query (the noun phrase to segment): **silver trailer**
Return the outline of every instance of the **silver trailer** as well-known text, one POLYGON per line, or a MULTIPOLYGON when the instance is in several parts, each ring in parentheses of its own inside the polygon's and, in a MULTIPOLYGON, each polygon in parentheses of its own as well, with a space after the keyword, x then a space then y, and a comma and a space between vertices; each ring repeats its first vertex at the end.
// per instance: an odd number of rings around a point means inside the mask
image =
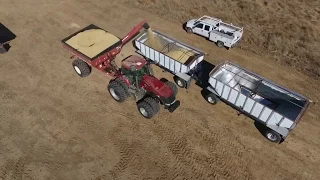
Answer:
POLYGON ((196 78, 196 74, 198 69, 198 65, 204 60, 205 53, 195 48, 178 41, 163 34, 154 30, 148 30, 139 35, 135 40, 134 43, 137 49, 137 53, 143 56, 150 62, 175 75, 174 79, 177 85, 181 88, 189 88, 191 83, 192 79, 196 78), (159 42, 159 46, 155 47, 149 42, 155 39, 159 42))
POLYGON ((301 118, 312 102, 307 98, 297 93, 275 84, 270 81, 231 62, 225 61, 225 62, 215 67, 209 74, 209 85, 206 89, 210 92, 206 96, 207 101, 212 104, 216 104, 219 99, 235 108, 244 114, 260 123, 266 127, 263 133, 266 138, 273 142, 283 142, 288 135, 290 131, 294 129, 301 118))

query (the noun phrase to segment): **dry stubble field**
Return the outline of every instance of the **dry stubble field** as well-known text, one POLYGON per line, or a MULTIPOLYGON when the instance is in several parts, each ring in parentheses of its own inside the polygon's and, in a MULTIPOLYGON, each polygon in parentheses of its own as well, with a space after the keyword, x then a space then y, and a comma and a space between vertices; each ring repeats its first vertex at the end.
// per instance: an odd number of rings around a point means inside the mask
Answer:
MULTIPOLYGON (((220 49, 198 36, 186 34, 181 28, 181 20, 188 17, 183 8, 187 8, 188 1, 171 1, 182 5, 178 9, 182 15, 172 9, 164 15, 159 9, 166 7, 165 1, 153 1, 157 6, 148 4, 143 0, 132 4, 122 1, 97 0, 93 1, 81 0, 68 0, 56 1, 40 0, 18 1, 0 0, 0 21, 11 29, 19 37, 11 43, 12 47, 8 53, 0 56, 0 179, 54 179, 58 180, 65 179, 140 179, 260 179, 320 179, 320 139, 319 105, 315 105, 282 145, 277 145, 267 142, 253 125, 253 121, 243 116, 238 116, 234 110, 222 103, 213 107, 208 105, 201 97, 200 88, 194 85, 188 90, 180 90, 178 97, 183 103, 172 115, 164 111, 152 120, 145 120, 139 115, 134 103, 129 101, 123 104, 116 103, 109 95, 106 88, 109 78, 95 70, 89 78, 81 79, 73 71, 68 53, 61 47, 60 40, 82 27, 92 23, 110 31, 121 37, 142 19, 147 19, 153 28, 201 49, 209 53, 207 60, 214 64, 230 59, 272 80, 309 97, 319 102, 319 60, 292 55, 293 65, 285 67, 286 61, 272 59, 273 53, 265 55, 260 52, 270 52, 275 48, 281 50, 281 44, 270 44, 270 51, 266 51, 259 45, 268 42, 248 32, 259 34, 261 27, 276 19, 263 14, 251 14, 255 17, 262 17, 266 23, 256 25, 241 12, 237 12, 231 19, 248 25, 244 42, 237 48, 229 51, 220 49), (310 75, 304 68, 313 69, 310 75), (252 51, 248 51, 249 46, 254 47, 252 51)), ((306 49, 313 53, 306 53, 319 58, 316 49, 320 39, 312 39, 306 49)), ((312 18, 319 18, 319 10, 315 4, 302 3, 300 7, 313 11, 312 18)), ((117 59, 118 61, 135 52, 129 43, 117 59)), ((295 7, 299 12, 298 5, 291 5, 296 1, 287 4, 280 3, 286 11, 277 11, 277 17, 295 7)), ((173 77, 156 68, 156 72, 159 77, 173 77)), ((221 0, 213 3, 221 8, 217 13, 222 13, 224 7, 221 0)), ((284 41, 294 41, 291 36, 282 36, 277 37, 284 41)), ((297 53, 301 51, 289 49, 287 56, 291 52, 297 53)), ((302 18, 300 24, 311 24, 302 18)), ((229 8, 238 7, 233 5, 226 1, 229 8)), ((203 13, 191 9, 190 12, 203 13)), ((253 1, 259 4, 263 1, 253 1)), ((200 14, 190 14, 190 17, 200 14)), ((294 35, 297 30, 292 29, 294 35)), ((270 34, 271 39, 276 37, 270 34)), ((213 5, 209 8, 215 9, 213 5)))

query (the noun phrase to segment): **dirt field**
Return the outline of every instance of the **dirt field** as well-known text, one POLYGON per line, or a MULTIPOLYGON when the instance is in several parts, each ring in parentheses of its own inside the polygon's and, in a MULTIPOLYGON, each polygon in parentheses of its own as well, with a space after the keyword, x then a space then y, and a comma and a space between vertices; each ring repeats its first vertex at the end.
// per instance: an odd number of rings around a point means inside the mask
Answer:
MULTIPOLYGON (((118 4, 114 1, 104 0, 89 1, 85 0, 70 0, 54 1, 44 0, 14 1, 0 0, 0 21, 13 31, 18 37, 11 43, 12 47, 8 53, 0 56, 0 179, 46 180, 51 179, 61 180, 114 179, 128 180, 157 179, 193 180, 198 179, 291 179, 320 179, 320 120, 320 108, 317 103, 305 116, 283 144, 279 145, 268 142, 254 126, 253 121, 237 114, 233 109, 222 103, 213 107, 206 103, 200 93, 200 88, 194 85, 188 90, 179 89, 178 97, 183 104, 172 114, 162 110, 158 116, 151 120, 146 120, 139 114, 133 101, 129 101, 122 104, 116 103, 107 92, 107 85, 110 78, 94 70, 91 76, 83 79, 77 76, 71 65, 70 55, 61 45, 61 40, 79 29, 92 23, 110 31, 121 37, 143 19, 147 19, 152 27, 170 36, 201 49, 209 54, 207 61, 216 64, 226 59, 232 60, 257 73, 311 98, 315 101, 320 101, 318 91, 320 86, 319 75, 319 38, 309 42, 305 49, 312 52, 310 62, 304 65, 305 59, 301 59, 300 54, 290 55, 296 64, 291 67, 302 66, 298 70, 282 65, 286 62, 272 59, 276 54, 265 55, 260 53, 264 50, 259 39, 255 39, 248 33, 261 30, 263 25, 276 19, 264 15, 262 10, 252 18, 264 17, 261 21, 267 21, 256 25, 241 12, 237 12, 238 20, 247 28, 244 42, 241 47, 230 50, 220 49, 211 43, 198 36, 185 33, 178 21, 186 17, 187 12, 181 11, 182 16, 177 19, 170 19, 171 13, 166 16, 158 16, 161 12, 153 11, 154 5, 145 5, 149 10, 133 9, 146 1, 138 1, 134 4, 118 4), (255 53, 246 50, 250 43, 254 43, 256 49, 255 53), (304 68, 312 69, 312 73, 305 73, 304 68), (251 30, 247 29, 257 26, 251 30)), ((319 11, 315 3, 309 3, 311 8, 307 11, 302 10, 306 16, 310 15, 314 19, 319 19, 319 11)), ((118 61, 135 52, 130 42, 117 58, 118 61)), ((307 6, 294 5, 291 0, 287 5, 283 3, 285 11, 298 13, 293 9, 307 6)), ((155 69, 158 77, 172 78, 171 74, 155 69)), ((308 24, 307 28, 316 28, 309 22, 299 21, 300 16, 296 16, 295 22, 308 24)), ((277 38, 294 42, 291 37, 280 34, 277 38)), ((271 42, 269 51, 281 48, 271 42)), ((298 33, 299 27, 294 26, 287 31, 298 33)), ((220 12, 227 6, 223 6, 219 0, 220 12)), ((298 53, 298 49, 291 49, 287 52, 298 53)), ((274 38, 271 30, 267 36, 274 38)), ((277 17, 281 16, 281 11, 277 11, 277 17)), ((222 16, 230 20, 237 20, 226 16, 222 16)), ((315 37, 320 31, 314 31, 315 37)), ((182 3, 178 0, 173 2, 182 3)))

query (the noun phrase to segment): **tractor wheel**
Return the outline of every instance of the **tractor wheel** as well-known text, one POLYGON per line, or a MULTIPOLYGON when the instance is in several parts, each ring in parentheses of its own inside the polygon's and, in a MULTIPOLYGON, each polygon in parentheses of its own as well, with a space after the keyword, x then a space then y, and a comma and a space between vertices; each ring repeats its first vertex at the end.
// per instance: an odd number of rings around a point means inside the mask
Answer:
POLYGON ((192 33, 193 33, 192 29, 188 27, 189 28, 186 28, 187 33, 191 34, 192 33))
POLYGON ((119 78, 115 78, 114 80, 120 84, 124 89, 127 93, 127 97, 128 96, 130 95, 128 91, 129 88, 127 84, 123 79, 119 78))
POLYGON ((178 92, 178 88, 177 87, 174 83, 170 81, 166 81, 165 84, 172 88, 173 92, 174 92, 174 96, 176 96, 178 92))
POLYGON ((128 96, 127 97, 127 93, 125 89, 121 84, 114 80, 113 80, 109 83, 108 88, 108 90, 110 94, 113 98, 115 100, 120 103, 125 101, 126 100, 128 96))
POLYGON ((217 46, 221 48, 224 47, 224 43, 222 41, 218 41, 217 44, 217 46))
POLYGON ((73 61, 72 64, 75 71, 80 77, 84 77, 88 76, 91 72, 91 67, 84 61, 80 59, 77 59, 73 61))
POLYGON ((276 143, 280 143, 280 142, 282 139, 281 135, 273 130, 269 129, 268 129, 264 132, 264 136, 270 141, 276 143))
POLYGON ((207 96, 206 94, 206 98, 207 102, 208 102, 213 105, 217 104, 219 100, 219 99, 215 94, 211 93, 210 92, 207 96))
POLYGON ((143 100, 146 102, 151 105, 151 106, 153 109, 154 114, 157 114, 160 110, 160 105, 158 99, 151 97, 147 97, 143 100))
POLYGON ((139 111, 142 116, 148 119, 152 118, 156 113, 154 110, 156 108, 154 107, 147 102, 148 101, 143 100, 141 101, 137 104, 137 106, 139 111))
POLYGON ((186 81, 181 78, 177 76, 175 76, 174 79, 175 83, 181 88, 185 88, 186 86, 186 81))

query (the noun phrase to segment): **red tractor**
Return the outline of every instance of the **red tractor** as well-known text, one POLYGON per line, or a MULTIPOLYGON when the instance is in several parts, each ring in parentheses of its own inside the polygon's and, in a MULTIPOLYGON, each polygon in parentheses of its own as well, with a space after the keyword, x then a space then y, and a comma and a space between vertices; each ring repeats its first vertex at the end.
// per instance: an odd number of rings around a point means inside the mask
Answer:
POLYGON ((172 113, 180 104, 180 100, 176 100, 177 88, 175 84, 165 79, 158 80, 153 74, 151 66, 143 57, 132 55, 123 60, 120 69, 114 62, 116 55, 119 54, 123 46, 138 34, 142 28, 149 29, 149 26, 146 21, 143 21, 139 24, 122 39, 92 24, 66 38, 62 40, 62 44, 74 55, 70 58, 75 58, 72 64, 76 73, 81 77, 85 77, 90 74, 93 67, 113 77, 108 86, 109 94, 118 102, 123 102, 130 97, 133 97, 136 101, 139 112, 146 118, 151 118, 159 112, 161 104, 172 113), (105 38, 107 38, 108 43, 101 41, 105 38))

